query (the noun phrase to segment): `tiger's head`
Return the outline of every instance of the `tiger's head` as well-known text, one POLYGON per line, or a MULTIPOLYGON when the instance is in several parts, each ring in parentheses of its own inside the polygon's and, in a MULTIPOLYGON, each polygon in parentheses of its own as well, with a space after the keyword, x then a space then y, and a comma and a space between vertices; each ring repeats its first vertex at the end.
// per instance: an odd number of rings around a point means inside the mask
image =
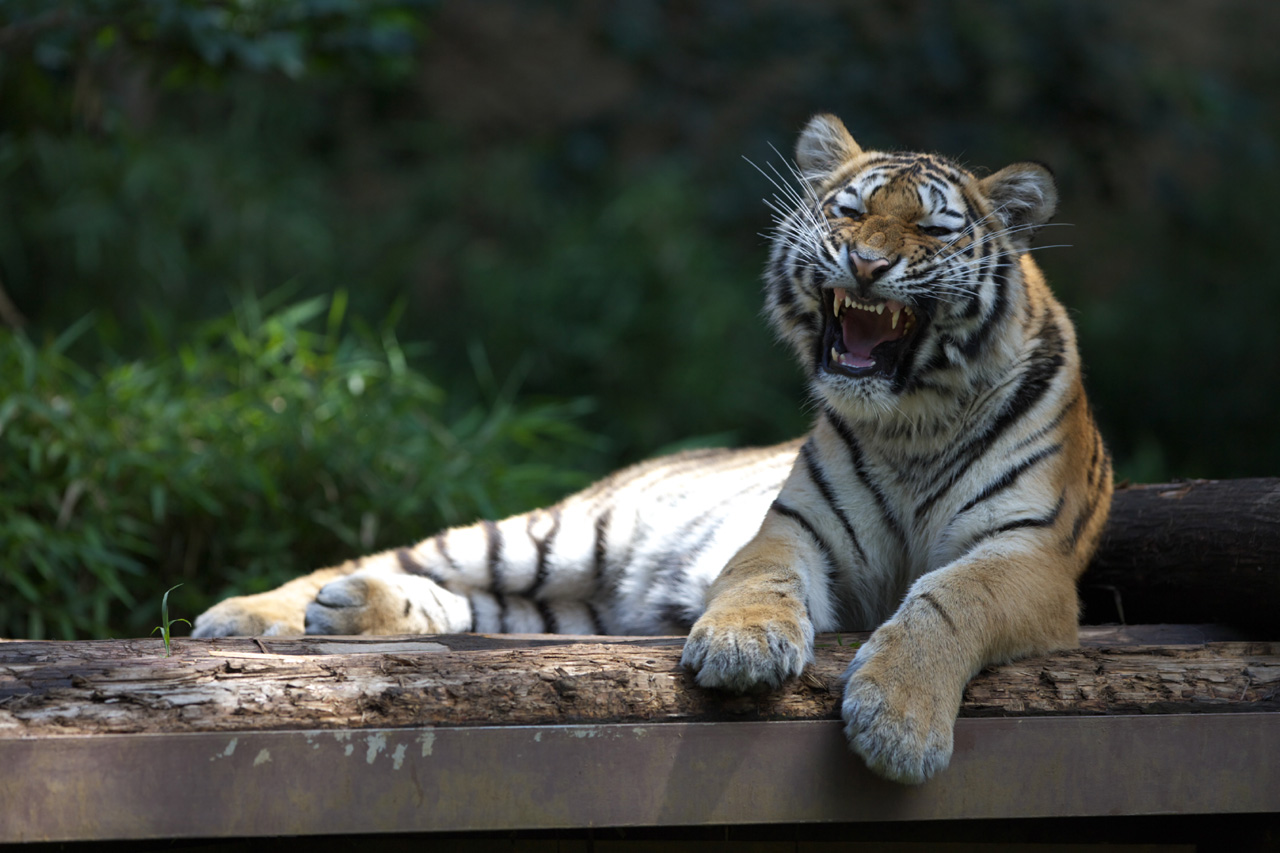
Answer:
POLYGON ((788 192, 788 209, 781 210, 766 274, 766 308, 779 335, 790 344, 809 373, 813 392, 847 416, 883 418, 897 411, 915 419, 926 406, 936 409, 940 398, 961 404, 1004 375, 1020 349, 1029 283, 1044 284, 1026 251, 1034 231, 1052 216, 1058 199, 1052 174, 1040 163, 1015 163, 981 180, 949 160, 929 154, 863 151, 836 117, 818 114, 803 129, 796 152, 800 190, 788 192))

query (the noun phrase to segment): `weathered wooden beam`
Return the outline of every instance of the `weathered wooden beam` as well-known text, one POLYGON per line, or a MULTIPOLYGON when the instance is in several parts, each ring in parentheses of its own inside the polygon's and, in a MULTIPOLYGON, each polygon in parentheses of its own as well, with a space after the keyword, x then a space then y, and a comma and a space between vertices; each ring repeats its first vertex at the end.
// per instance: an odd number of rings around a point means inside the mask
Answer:
POLYGON ((1080 649, 997 667, 976 677, 967 692, 950 768, 922 787, 908 789, 873 776, 845 746, 836 714, 840 676, 858 636, 821 636, 815 662, 803 677, 770 695, 736 697, 698 690, 678 664, 682 638, 444 637, 179 640, 167 659, 158 640, 0 643, 0 842, 639 826, 1016 818, 1129 814, 1265 813, 1280 810, 1280 644, 1237 641, 1210 625, 1085 628, 1080 649))
POLYGON ((1216 622, 1236 626, 1261 639, 1280 638, 1280 478, 1224 480, 1198 480, 1179 483, 1123 486, 1116 493, 1109 522, 1097 555, 1080 583, 1086 621, 1144 623, 1171 622, 1216 622))
MULTIPOLYGON (((177 732, 524 724, 836 719, 840 692, 839 679, 862 635, 821 636, 815 660, 802 677, 777 692, 741 697, 697 689, 679 663, 682 638, 586 638, 449 636, 425 638, 332 638, 177 640, 172 658, 161 657, 158 640, 0 643, 0 736, 142 732, 177 732)), ((1219 711, 1280 711, 1280 642, 1206 642, 1206 629, 1178 628, 1155 634, 1150 630, 1084 629, 1083 648, 994 668, 977 676, 967 692, 961 716, 1101 715, 1219 711), (1163 645, 1133 645, 1155 638, 1163 645)))

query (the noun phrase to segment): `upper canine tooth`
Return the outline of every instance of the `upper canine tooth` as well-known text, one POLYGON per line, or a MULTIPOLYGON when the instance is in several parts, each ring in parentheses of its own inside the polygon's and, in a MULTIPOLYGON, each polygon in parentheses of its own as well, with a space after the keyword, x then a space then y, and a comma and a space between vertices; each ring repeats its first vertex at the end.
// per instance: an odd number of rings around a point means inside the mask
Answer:
POLYGON ((899 319, 900 311, 893 311, 891 315, 891 329, 896 329, 897 324, 899 319))
POLYGON ((839 317, 839 311, 841 304, 841 300, 839 294, 837 293, 834 298, 833 313, 835 317, 839 317))

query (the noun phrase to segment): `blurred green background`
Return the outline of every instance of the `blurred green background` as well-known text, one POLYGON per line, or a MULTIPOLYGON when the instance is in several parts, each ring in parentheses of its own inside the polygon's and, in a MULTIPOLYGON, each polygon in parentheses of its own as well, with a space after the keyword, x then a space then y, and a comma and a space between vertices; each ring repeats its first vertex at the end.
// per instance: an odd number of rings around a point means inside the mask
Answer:
POLYGON ((442 526, 544 503, 616 466, 681 445, 778 442, 806 428, 800 375, 758 316, 771 187, 750 163, 780 165, 804 119, 817 110, 839 113, 864 146, 935 150, 981 170, 1028 158, 1050 163, 1060 182, 1064 228, 1045 229, 1039 259, 1078 321, 1090 389, 1122 477, 1141 481, 1278 474, 1280 260, 1271 243, 1279 185, 1280 5, 1267 2, 885 2, 493 2, 1 0, 0 26, 0 637, 145 635, 157 621, 159 594, 174 583, 173 614, 190 617, 226 593, 262 590, 306 569, 414 540, 442 526))

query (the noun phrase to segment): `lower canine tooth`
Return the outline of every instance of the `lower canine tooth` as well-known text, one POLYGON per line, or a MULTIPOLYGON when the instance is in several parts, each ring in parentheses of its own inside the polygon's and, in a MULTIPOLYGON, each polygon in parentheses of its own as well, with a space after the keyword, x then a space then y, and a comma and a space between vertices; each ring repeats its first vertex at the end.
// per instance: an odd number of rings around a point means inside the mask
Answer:
POLYGON ((839 364, 839 354, 833 346, 831 352, 831 362, 839 364))

